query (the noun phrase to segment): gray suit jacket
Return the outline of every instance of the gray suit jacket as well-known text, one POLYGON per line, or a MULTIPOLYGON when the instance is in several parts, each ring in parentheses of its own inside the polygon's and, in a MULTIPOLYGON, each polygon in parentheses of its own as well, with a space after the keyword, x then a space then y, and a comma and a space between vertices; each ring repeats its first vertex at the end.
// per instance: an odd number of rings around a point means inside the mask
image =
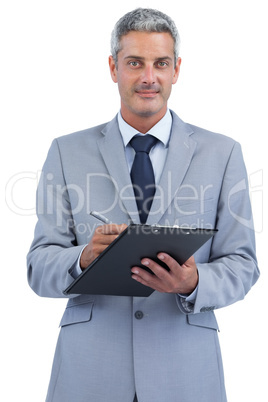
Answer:
MULTIPOLYGON (((61 328, 55 356, 47 398, 47 402, 109 402, 132 402, 136 390, 140 402, 226 402, 222 364, 217 332, 218 327, 213 310, 223 307, 242 299, 256 281, 259 275, 255 254, 254 234, 248 190, 247 177, 239 144, 227 137, 186 124, 172 112, 173 124, 167 159, 155 196, 147 223, 154 223, 196 227, 217 227, 218 231, 213 240, 204 245, 195 255, 199 274, 199 282, 195 299, 190 302, 178 296, 156 292, 147 298, 140 298, 94 295, 74 295, 69 300, 61 322, 61 328)), ((52 297, 64 297, 63 291, 73 280, 73 271, 82 249, 89 241, 99 222, 88 213, 92 210, 98 211, 116 223, 138 222, 137 208, 125 158, 124 149, 116 118, 109 123, 54 140, 45 163, 37 194, 37 206, 38 220, 32 245, 28 255, 28 278, 30 286, 39 296, 52 297)))

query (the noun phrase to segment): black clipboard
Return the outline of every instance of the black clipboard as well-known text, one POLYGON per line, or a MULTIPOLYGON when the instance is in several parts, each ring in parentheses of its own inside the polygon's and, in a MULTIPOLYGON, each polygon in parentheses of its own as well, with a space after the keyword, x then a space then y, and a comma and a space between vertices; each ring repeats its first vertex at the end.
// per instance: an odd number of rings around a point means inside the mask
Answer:
POLYGON ((131 276, 131 267, 136 266, 140 266, 144 269, 149 269, 144 266, 140 262, 143 257, 147 257, 153 259, 166 268, 165 264, 156 257, 159 252, 164 252, 169 254, 181 264, 182 264, 189 258, 218 231, 215 229, 198 229, 161 226, 137 225, 131 224, 78 276, 64 292, 65 295, 74 294, 96 294, 105 295, 128 296, 148 297, 154 290, 135 281, 131 276))

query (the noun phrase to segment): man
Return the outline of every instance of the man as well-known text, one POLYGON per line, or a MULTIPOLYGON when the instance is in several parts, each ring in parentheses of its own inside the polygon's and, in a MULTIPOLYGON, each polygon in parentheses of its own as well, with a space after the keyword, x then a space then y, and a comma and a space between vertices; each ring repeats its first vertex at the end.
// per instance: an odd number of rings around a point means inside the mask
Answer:
POLYGON ((64 297, 63 291, 125 228, 128 222, 210 228, 217 227, 218 231, 213 240, 207 243, 182 266, 164 251, 157 256, 169 266, 169 272, 147 257, 141 261, 150 271, 137 267, 132 268, 132 279, 156 290, 147 298, 98 295, 72 295, 62 319, 47 398, 47 402, 132 402, 134 398, 141 402, 226 402, 222 363, 217 333, 218 327, 213 311, 242 299, 257 280, 259 275, 256 258, 246 173, 240 147, 234 140, 185 123, 166 106, 172 87, 178 79, 181 61, 178 55, 179 36, 173 21, 167 16, 155 10, 138 9, 123 16, 116 25, 112 35, 112 55, 109 59, 111 77, 118 86, 121 99, 121 111, 110 123, 54 140, 45 163, 39 185, 37 210, 39 219, 36 228, 35 237, 28 256, 28 278, 30 285, 38 295, 48 297, 64 297), (155 193, 151 198, 152 203, 137 193, 134 171, 135 159, 140 151, 136 149, 133 140, 138 136, 144 138, 150 135, 156 138, 151 149, 147 151, 154 175, 155 193), (93 210, 105 215, 113 223, 103 225, 89 212, 93 210), (137 203, 142 199, 142 207, 137 203))

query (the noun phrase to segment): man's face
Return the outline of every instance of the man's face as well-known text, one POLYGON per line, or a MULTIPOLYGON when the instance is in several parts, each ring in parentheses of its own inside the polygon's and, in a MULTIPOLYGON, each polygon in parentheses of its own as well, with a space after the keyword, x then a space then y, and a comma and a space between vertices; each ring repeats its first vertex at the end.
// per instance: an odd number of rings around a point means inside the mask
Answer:
POLYGON ((131 121, 138 117, 146 117, 155 116, 157 120, 163 117, 167 109, 167 102, 171 92, 172 84, 176 83, 178 78, 181 59, 178 59, 174 69, 174 43, 173 39, 169 33, 158 33, 138 32, 132 31, 121 38, 121 49, 118 54, 118 62, 117 69, 111 55, 109 61, 111 75, 114 82, 118 83, 119 92, 121 97, 121 112, 126 121, 131 121))

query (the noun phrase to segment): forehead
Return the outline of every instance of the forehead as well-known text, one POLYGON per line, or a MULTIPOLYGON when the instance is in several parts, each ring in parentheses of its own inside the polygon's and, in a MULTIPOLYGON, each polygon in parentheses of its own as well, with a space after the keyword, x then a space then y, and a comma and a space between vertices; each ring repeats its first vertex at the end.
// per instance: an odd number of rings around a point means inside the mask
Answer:
POLYGON ((120 41, 120 50, 118 56, 124 57, 128 57, 128 55, 134 55, 143 57, 150 56, 159 57, 163 57, 168 56, 174 58, 174 41, 170 33, 146 32, 140 32, 132 31, 127 34, 123 36, 120 41))

